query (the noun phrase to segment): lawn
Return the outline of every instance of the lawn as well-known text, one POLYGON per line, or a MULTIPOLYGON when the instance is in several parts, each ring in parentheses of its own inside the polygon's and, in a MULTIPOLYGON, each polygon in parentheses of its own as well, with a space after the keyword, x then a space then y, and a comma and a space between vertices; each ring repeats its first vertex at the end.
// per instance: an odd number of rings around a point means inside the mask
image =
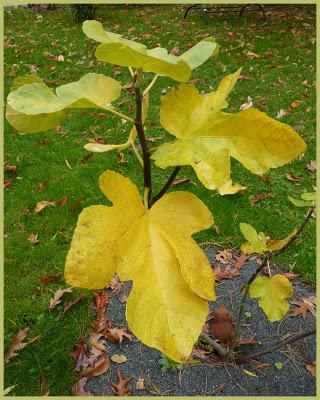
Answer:
MULTIPOLYGON (((135 157, 130 151, 126 151, 124 160, 116 153, 95 154, 90 158, 83 145, 98 137, 106 139, 110 143, 121 143, 127 140, 128 127, 116 118, 105 118, 100 113, 80 111, 71 114, 58 128, 45 134, 18 135, 5 120, 5 141, 4 158, 8 165, 17 166, 17 173, 5 171, 5 179, 14 179, 5 192, 5 350, 20 329, 30 327, 29 338, 40 336, 5 367, 5 387, 15 386, 10 395, 68 395, 75 376, 71 355, 73 345, 86 335, 91 315, 91 292, 76 290, 68 295, 68 299, 76 298, 81 293, 86 293, 86 299, 63 316, 63 305, 50 312, 47 305, 56 290, 66 286, 63 280, 64 261, 79 214, 83 208, 93 204, 102 204, 106 201, 98 186, 98 177, 104 170, 113 169, 129 177, 142 190, 143 186, 142 175, 135 157), (43 200, 59 200, 67 195, 68 200, 62 208, 49 206, 37 215, 34 211, 36 203, 43 200), (41 277, 62 273, 61 278, 50 284, 41 283, 41 277), (37 235, 38 243, 33 244, 28 238, 31 233, 37 235)), ((285 237, 303 220, 305 209, 296 208, 288 200, 288 195, 298 198, 301 193, 313 191, 315 183, 315 171, 310 171, 307 166, 311 160, 315 160, 316 125, 315 72, 315 6, 266 6, 269 14, 265 22, 255 13, 241 18, 227 14, 210 18, 208 27, 197 12, 190 12, 186 21, 183 20, 184 6, 155 5, 133 6, 98 6, 97 15, 107 30, 119 33, 153 48, 159 44, 169 50, 177 46, 181 53, 208 34, 214 36, 221 47, 219 57, 208 61, 193 73, 192 79, 201 78, 198 88, 205 91, 215 88, 221 78, 241 67, 244 78, 237 83, 229 98, 229 112, 236 112, 251 96, 253 104, 275 119, 280 110, 290 111, 280 119, 295 128, 307 143, 308 148, 304 155, 289 165, 270 171, 267 179, 251 174, 238 163, 232 162, 232 179, 248 187, 244 193, 222 198, 214 191, 205 190, 190 167, 183 167, 177 177, 187 177, 190 181, 173 189, 191 191, 207 205, 215 217, 216 229, 203 232, 195 237, 200 242, 214 242, 229 248, 239 246, 243 241, 239 227, 240 222, 250 223, 258 230, 277 238, 285 237), (274 197, 251 204, 250 200, 254 195, 270 192, 274 197)), ((70 9, 66 6, 54 11, 37 13, 32 10, 21 8, 6 8, 4 47, 5 99, 15 77, 36 72, 51 87, 77 80, 87 72, 103 73, 120 81, 123 85, 130 80, 128 69, 103 64, 96 61, 94 55, 96 44, 84 36, 80 24, 74 23, 70 9), (59 55, 63 55, 63 61, 56 61, 59 55)), ((315 219, 313 219, 297 242, 277 261, 287 269, 299 273, 306 280, 315 282, 315 219)), ((159 125, 159 98, 166 87, 175 85, 174 81, 160 77, 152 90, 146 132, 151 139, 150 146, 156 146, 172 138, 159 125)), ((152 167, 155 194, 172 171, 152 167)), ((117 101, 123 113, 130 113, 131 96, 123 89, 123 96, 117 101)))

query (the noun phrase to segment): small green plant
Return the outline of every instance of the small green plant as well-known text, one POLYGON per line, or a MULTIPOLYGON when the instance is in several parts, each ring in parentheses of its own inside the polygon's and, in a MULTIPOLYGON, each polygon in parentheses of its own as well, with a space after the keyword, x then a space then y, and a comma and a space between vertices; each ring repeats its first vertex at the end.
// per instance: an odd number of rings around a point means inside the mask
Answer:
MULTIPOLYGON (((84 21, 83 32, 90 38, 100 43, 94 53, 99 61, 128 67, 132 78, 132 107, 135 111, 135 118, 123 113, 112 104, 120 96, 122 85, 116 80, 101 74, 87 73, 77 81, 51 89, 37 76, 28 76, 16 78, 7 99, 6 119, 22 134, 51 130, 71 112, 80 109, 98 109, 108 117, 120 118, 128 123, 128 138, 125 143, 103 144, 96 142, 86 144, 85 148, 92 152, 124 151, 131 147, 141 166, 144 190, 142 197, 137 188, 129 179, 114 171, 104 171, 99 178, 100 189, 113 206, 93 205, 84 209, 79 217, 65 265, 65 280, 72 286, 93 289, 106 288, 116 271, 122 280, 133 280, 133 286, 127 302, 126 316, 130 329, 143 343, 164 353, 161 363, 166 370, 187 361, 194 345, 200 335, 208 313, 208 300, 215 301, 214 274, 208 259, 192 237, 195 233, 211 227, 214 221, 212 214, 202 201, 192 194, 184 191, 167 192, 180 169, 186 165, 191 166, 204 186, 210 190, 217 190, 221 196, 235 194, 245 188, 231 179, 231 157, 237 160, 253 174, 261 174, 290 162, 306 150, 306 144, 292 128, 269 117, 259 110, 252 108, 232 114, 225 111, 228 106, 227 98, 239 78, 241 69, 223 78, 215 90, 202 95, 190 79, 193 70, 218 53, 219 46, 212 37, 206 38, 180 56, 169 54, 166 49, 159 47, 148 49, 142 44, 124 38, 118 34, 105 31, 99 21, 84 21), (144 124, 147 118, 149 93, 155 83, 163 75, 180 83, 162 96, 160 110, 160 125, 174 137, 173 141, 151 149, 148 145, 144 124), (154 194, 151 164, 152 159, 159 168, 175 167, 160 191, 154 194), (146 80, 145 72, 153 73, 151 80, 146 80)), ((249 224, 241 224, 240 228, 247 240, 242 249, 246 253, 257 252, 266 256, 244 288, 235 337, 231 346, 231 352, 237 340, 247 294, 260 298, 259 304, 271 321, 282 319, 288 309, 286 298, 292 295, 291 283, 284 276, 256 277, 263 267, 290 244, 302 230, 305 223, 285 239, 276 241, 256 232, 249 224)), ((211 340, 210 345, 224 354, 218 344, 211 340)))
POLYGON ((159 364, 162 365, 161 370, 161 372, 165 373, 168 372, 176 372, 182 369, 182 364, 180 364, 174 361, 167 357, 163 354, 161 354, 161 357, 159 361, 159 364))

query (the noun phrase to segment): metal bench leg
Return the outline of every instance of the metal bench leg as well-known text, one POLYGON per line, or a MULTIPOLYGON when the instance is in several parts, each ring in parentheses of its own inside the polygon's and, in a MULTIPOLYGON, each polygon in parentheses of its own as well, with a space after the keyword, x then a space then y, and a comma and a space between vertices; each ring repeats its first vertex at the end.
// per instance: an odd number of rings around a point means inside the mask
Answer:
MULTIPOLYGON (((263 18, 266 19, 265 11, 263 6, 259 4, 253 4, 259 8, 263 15, 263 18)), ((253 5, 251 4, 246 4, 242 6, 240 10, 239 16, 241 17, 244 11, 247 7, 253 5)))
POLYGON ((187 15, 190 9, 191 10, 193 8, 198 8, 199 6, 199 4, 194 4, 190 6, 189 6, 185 12, 184 17, 185 20, 187 16, 187 15))

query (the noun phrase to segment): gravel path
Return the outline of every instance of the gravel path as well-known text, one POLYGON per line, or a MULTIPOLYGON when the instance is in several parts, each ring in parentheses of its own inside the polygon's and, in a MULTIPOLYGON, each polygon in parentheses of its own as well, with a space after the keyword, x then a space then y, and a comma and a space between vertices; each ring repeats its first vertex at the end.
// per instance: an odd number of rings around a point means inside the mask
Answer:
MULTIPOLYGON (((112 395, 109 381, 117 382, 115 371, 118 366, 125 377, 132 376, 130 384, 133 396, 152 396, 156 395, 183 396, 316 396, 316 380, 305 367, 306 363, 316 359, 316 351, 315 336, 312 335, 259 358, 259 362, 268 365, 259 370, 252 362, 240 365, 224 364, 220 365, 206 364, 188 365, 183 367, 181 371, 161 373, 159 362, 161 356, 158 351, 143 345, 135 338, 132 342, 125 341, 121 344, 110 343, 108 353, 110 358, 114 353, 126 355, 128 361, 120 365, 112 362, 107 373, 101 376, 89 378, 85 388, 95 395, 112 395), (144 378, 145 390, 136 390, 135 386, 138 378, 144 378), (280 370, 274 365, 279 361, 283 366, 280 370), (248 375, 244 370, 254 373, 256 377, 248 375)), ((265 348, 266 344, 291 333, 295 333, 315 326, 315 319, 309 312, 305 320, 301 316, 293 317, 287 317, 280 322, 269 322, 255 300, 249 299, 246 310, 252 314, 246 319, 241 336, 245 338, 255 335, 257 341, 261 341, 262 345, 256 345, 252 347, 252 351, 258 351, 265 348)), ((223 280, 217 286, 218 301, 209 305, 212 311, 219 305, 224 303, 231 311, 235 320, 240 302, 240 286, 247 281, 257 265, 255 260, 250 260, 241 270, 241 275, 231 280, 223 280)), ((112 296, 107 313, 112 322, 126 327, 125 314, 125 304, 120 303, 116 296, 112 296)), ((315 295, 315 289, 296 279, 292 282, 294 287, 294 298, 300 298, 315 295)), ((215 265, 215 250, 211 248, 205 250, 211 264, 215 265)), ((122 292, 128 292, 131 284, 127 284, 122 288, 122 292)))

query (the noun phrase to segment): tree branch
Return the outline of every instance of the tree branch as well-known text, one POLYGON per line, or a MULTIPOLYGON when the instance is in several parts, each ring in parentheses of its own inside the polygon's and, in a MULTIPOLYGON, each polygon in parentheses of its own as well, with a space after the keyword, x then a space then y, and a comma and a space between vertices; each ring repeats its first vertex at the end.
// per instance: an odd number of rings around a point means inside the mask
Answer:
POLYGON ((268 349, 241 357, 240 357, 235 361, 238 363, 242 363, 250 359, 251 359, 264 355, 268 354, 277 350, 282 347, 295 341, 309 336, 315 334, 316 334, 316 328, 312 328, 312 329, 296 334, 285 340, 281 341, 281 343, 275 345, 268 348, 268 349))
POLYGON ((179 166, 175 168, 165 184, 159 192, 153 199, 152 202, 154 203, 160 199, 166 192, 169 189, 173 182, 179 172, 181 167, 179 166))
POLYGON ((208 335, 202 332, 200 335, 199 339, 209 344, 222 358, 227 354, 227 350, 221 346, 214 340, 208 336, 208 335))
POLYGON ((235 330, 235 334, 231 344, 229 353, 233 352, 234 348, 235 348, 236 342, 240 334, 240 330, 243 314, 245 309, 246 301, 251 283, 255 280, 257 276, 260 272, 263 269, 270 259, 277 256, 286 250, 291 243, 296 240, 296 239, 302 231, 310 218, 314 212, 314 208, 310 208, 308 213, 304 220, 296 232, 288 241, 283 247, 277 250, 266 255, 263 260, 261 264, 251 276, 249 280, 245 285, 243 289, 240 307, 235 330))
POLYGON ((140 143, 142 151, 144 172, 144 186, 145 194, 147 191, 147 204, 144 205, 149 209, 152 204, 152 200, 151 193, 152 195, 152 190, 151 169, 150 156, 146 139, 143 126, 142 119, 142 108, 143 96, 140 91, 138 84, 139 80, 139 74, 137 73, 134 77, 134 85, 136 105, 136 115, 134 124, 136 128, 140 143))

